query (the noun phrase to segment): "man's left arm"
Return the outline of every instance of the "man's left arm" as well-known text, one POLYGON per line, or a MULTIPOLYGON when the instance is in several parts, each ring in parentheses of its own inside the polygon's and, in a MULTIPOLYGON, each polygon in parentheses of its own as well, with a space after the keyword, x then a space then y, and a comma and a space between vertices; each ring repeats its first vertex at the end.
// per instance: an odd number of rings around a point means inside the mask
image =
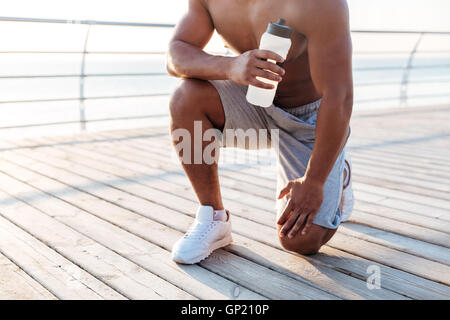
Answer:
POLYGON ((290 199, 283 213, 277 223, 283 226, 280 231, 280 236, 287 235, 292 237, 301 230, 302 234, 306 234, 312 223, 323 201, 323 187, 345 143, 348 133, 353 101, 352 60, 352 49, 348 18, 348 10, 344 1, 336 1, 337 8, 327 8, 316 15, 312 15, 307 21, 303 21, 301 27, 308 41, 308 50, 312 80, 317 90, 322 96, 322 101, 317 115, 315 145, 304 176, 289 183, 280 193, 279 199, 290 193, 290 199))

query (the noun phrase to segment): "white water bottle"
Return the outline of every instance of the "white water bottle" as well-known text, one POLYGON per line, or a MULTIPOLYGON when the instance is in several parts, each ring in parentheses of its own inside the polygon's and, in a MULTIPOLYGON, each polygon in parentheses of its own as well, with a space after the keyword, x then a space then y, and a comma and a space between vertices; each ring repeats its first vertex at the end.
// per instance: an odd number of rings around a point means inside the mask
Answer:
MULTIPOLYGON (((272 51, 284 58, 285 60, 291 46, 291 42, 290 38, 292 29, 285 25, 285 19, 279 19, 277 23, 269 23, 267 30, 262 36, 259 49, 272 51)), ((260 81, 274 85, 274 89, 263 89, 249 85, 247 93, 247 101, 252 104, 263 107, 267 107, 271 106, 274 100, 277 89, 278 83, 277 81, 270 80, 265 78, 257 77, 260 81)), ((268 60, 269 62, 276 63, 276 61, 268 60)))

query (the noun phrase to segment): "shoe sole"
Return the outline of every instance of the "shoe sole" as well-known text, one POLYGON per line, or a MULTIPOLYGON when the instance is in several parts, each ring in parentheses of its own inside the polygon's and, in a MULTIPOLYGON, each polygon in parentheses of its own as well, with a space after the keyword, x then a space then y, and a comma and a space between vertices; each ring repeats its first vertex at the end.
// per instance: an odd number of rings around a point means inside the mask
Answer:
POLYGON ((226 246, 232 243, 232 237, 231 235, 227 235, 227 236, 213 243, 205 254, 198 256, 190 260, 176 260, 174 259, 175 262, 185 264, 195 264, 200 262, 207 258, 214 251, 218 249, 226 246))

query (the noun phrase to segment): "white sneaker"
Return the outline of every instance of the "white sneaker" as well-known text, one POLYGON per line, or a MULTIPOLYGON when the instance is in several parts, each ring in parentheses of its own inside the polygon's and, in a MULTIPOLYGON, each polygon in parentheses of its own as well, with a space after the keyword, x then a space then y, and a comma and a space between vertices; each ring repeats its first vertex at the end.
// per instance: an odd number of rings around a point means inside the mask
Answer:
POLYGON ((226 221, 214 221, 214 209, 210 206, 200 206, 197 211, 195 220, 184 236, 175 243, 172 250, 172 257, 175 262, 186 264, 194 264, 199 262, 208 257, 216 249, 226 246, 231 243, 232 239, 231 234, 231 224, 228 211, 226 221))
POLYGON ((346 172, 346 177, 343 186, 343 191, 341 199, 340 207, 341 211, 341 222, 347 221, 350 217, 353 209, 354 203, 354 197, 352 187, 352 166, 350 158, 346 152, 344 157, 345 165, 344 169, 346 172))

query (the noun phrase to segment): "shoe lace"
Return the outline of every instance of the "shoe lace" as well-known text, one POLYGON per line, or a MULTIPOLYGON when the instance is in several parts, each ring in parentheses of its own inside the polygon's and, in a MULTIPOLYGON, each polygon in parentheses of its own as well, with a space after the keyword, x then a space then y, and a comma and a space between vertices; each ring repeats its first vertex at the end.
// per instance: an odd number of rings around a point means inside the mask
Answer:
POLYGON ((185 239, 198 240, 205 238, 205 237, 213 228, 216 224, 216 222, 214 221, 210 223, 200 223, 196 222, 189 228, 184 236, 185 239))

